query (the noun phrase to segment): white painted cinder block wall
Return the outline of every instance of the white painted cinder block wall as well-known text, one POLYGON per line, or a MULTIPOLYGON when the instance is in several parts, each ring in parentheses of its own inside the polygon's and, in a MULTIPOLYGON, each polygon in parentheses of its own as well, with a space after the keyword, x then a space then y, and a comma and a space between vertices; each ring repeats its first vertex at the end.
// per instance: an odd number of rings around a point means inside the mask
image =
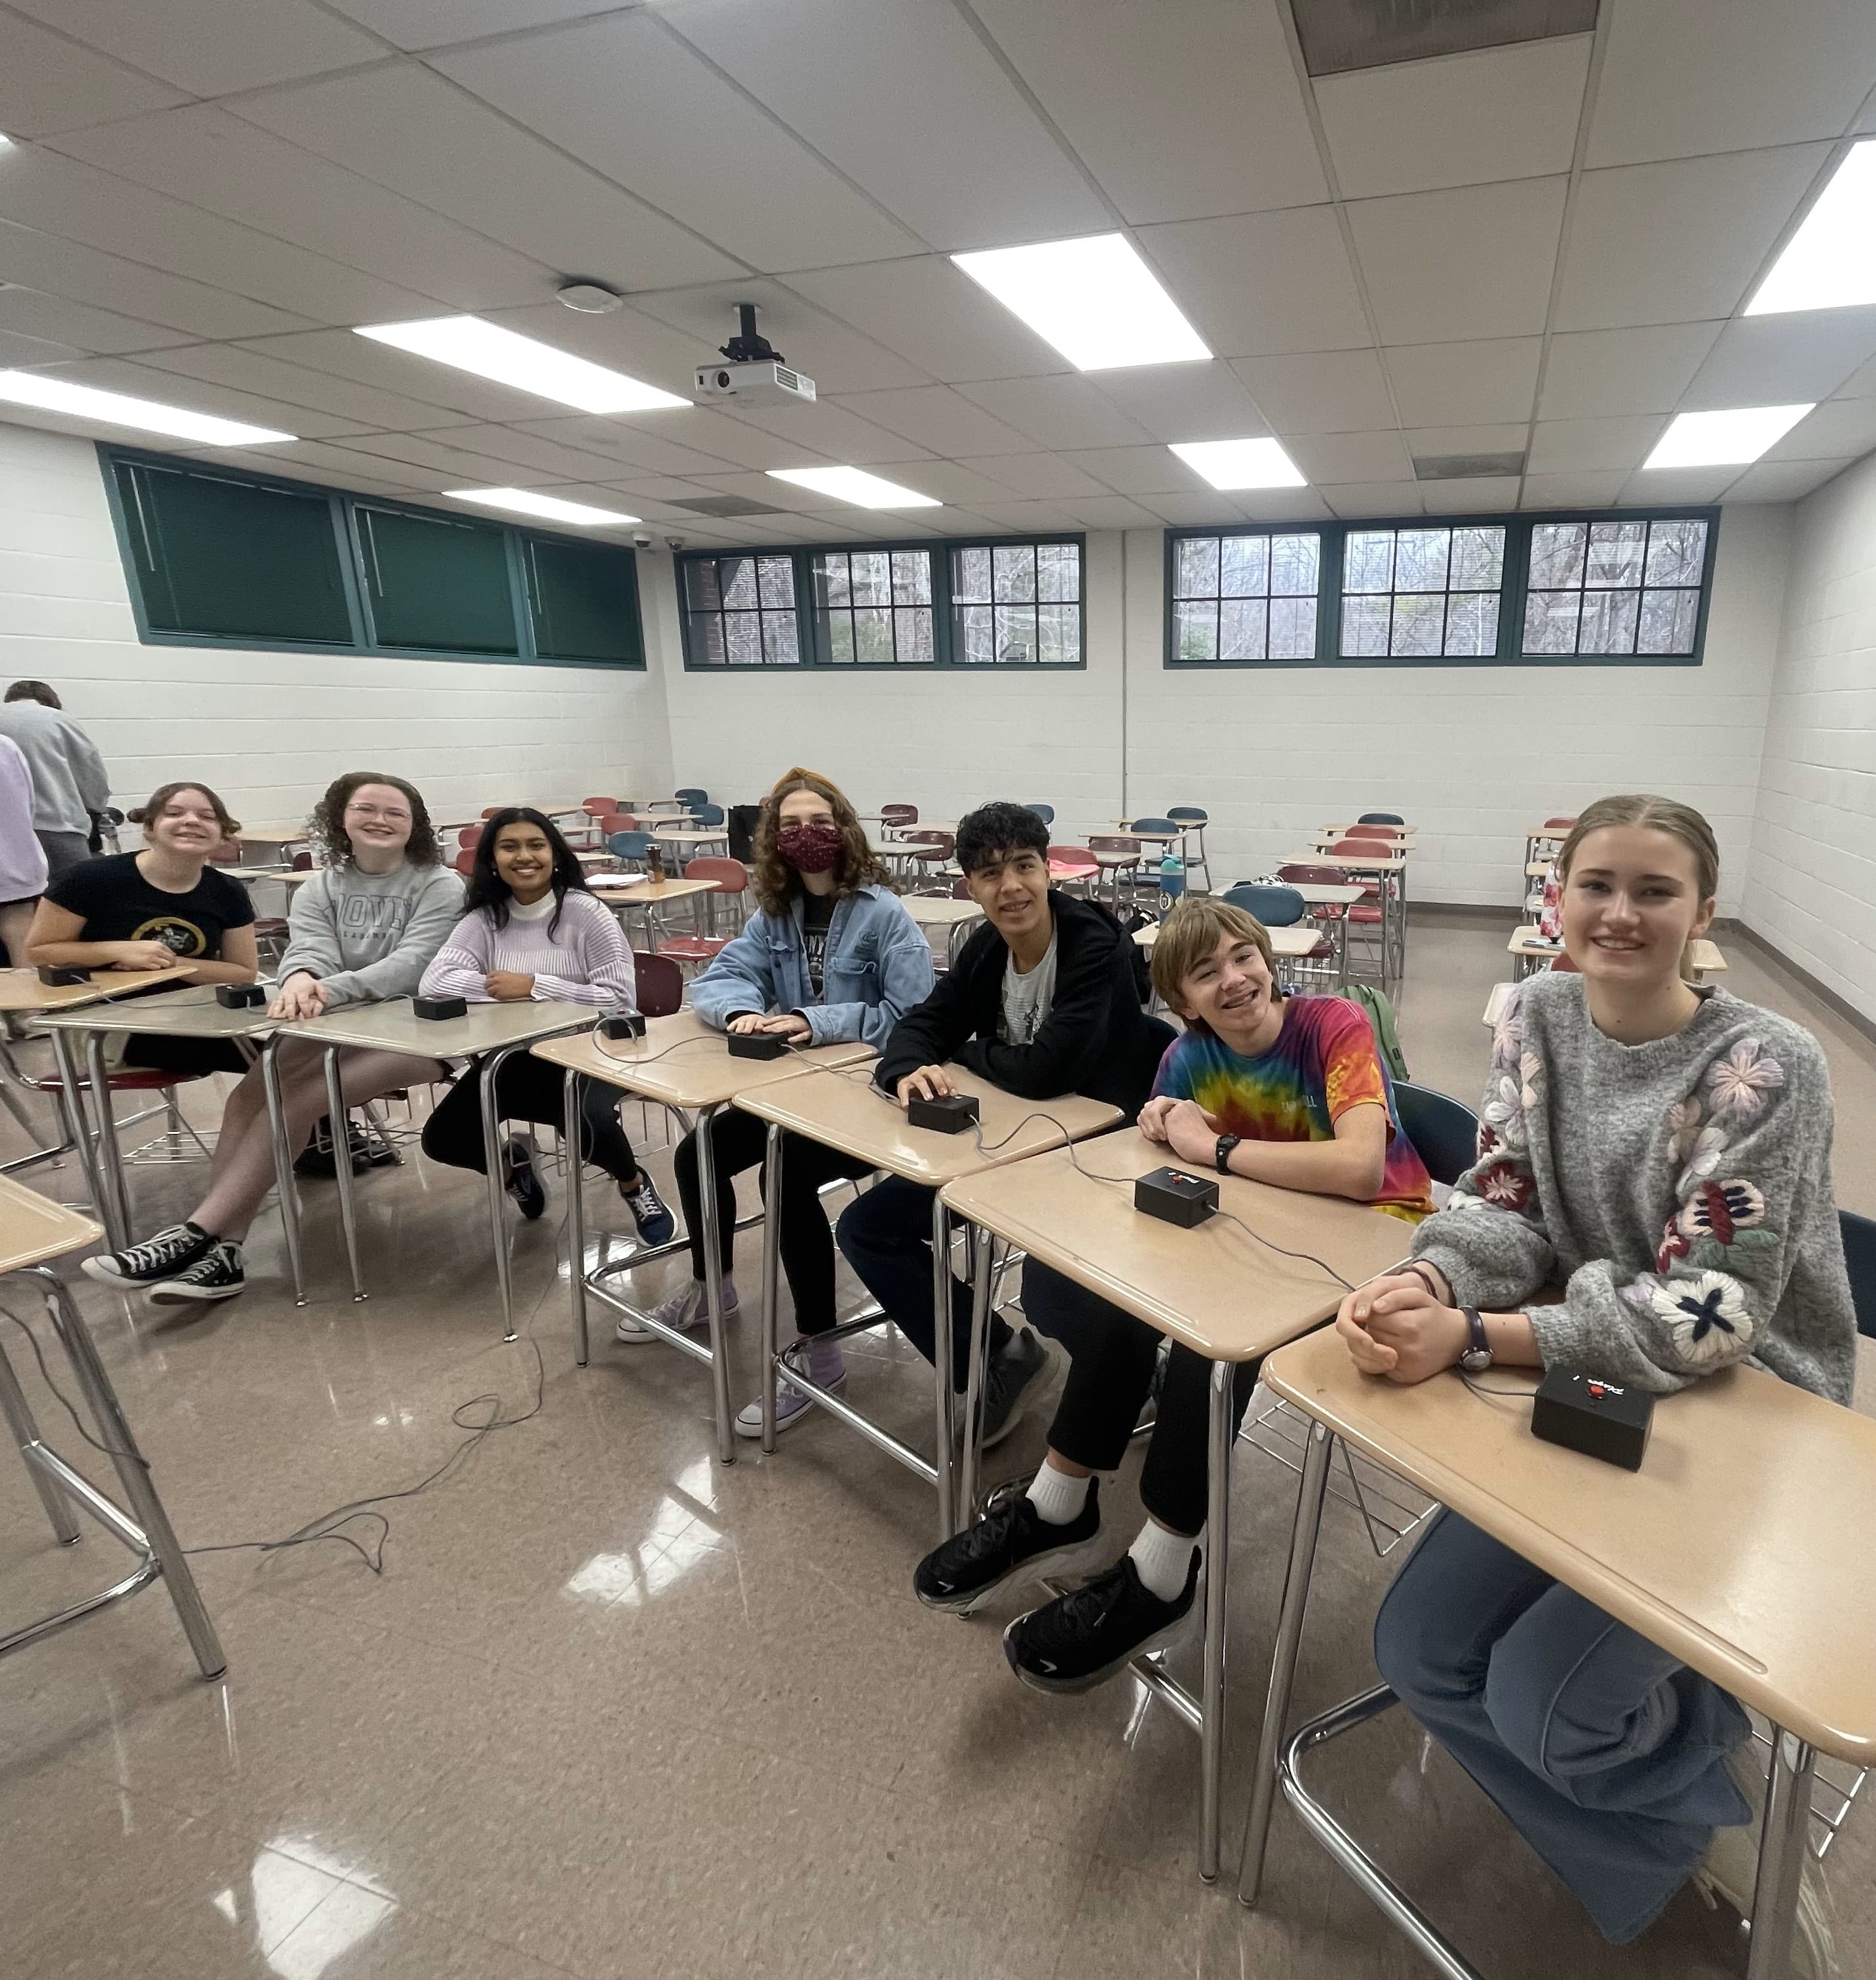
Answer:
POLYGON ((199 776, 215 786, 238 816, 260 822, 300 818, 334 775, 358 766, 393 770, 417 784, 437 817, 483 807, 492 791, 548 799, 581 797, 626 779, 662 794, 672 782, 662 674, 139 644, 95 448, 85 440, 0 423, 0 684, 20 676, 48 679, 98 743, 111 772, 115 800, 127 809, 174 776, 199 776))
POLYGON ((1876 456, 1860 463, 1795 507, 1791 569, 1780 649, 1771 692, 1744 917, 1748 926, 1868 1017, 1876 1018, 1876 456))

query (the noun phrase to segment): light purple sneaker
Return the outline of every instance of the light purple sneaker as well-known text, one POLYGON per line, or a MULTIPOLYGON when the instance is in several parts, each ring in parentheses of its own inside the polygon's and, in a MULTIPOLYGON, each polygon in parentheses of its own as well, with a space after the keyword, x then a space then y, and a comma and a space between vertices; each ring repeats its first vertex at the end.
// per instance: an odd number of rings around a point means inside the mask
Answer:
MULTIPOLYGON (((845 1387, 848 1371, 838 1343, 816 1343, 810 1347, 807 1371, 809 1377, 822 1387, 838 1393, 845 1387)), ((815 1399, 776 1377, 775 1384, 775 1419, 778 1433, 802 1420, 815 1407, 815 1399)), ((759 1400, 746 1405, 735 1420, 736 1434, 748 1439, 759 1439, 762 1433, 762 1411, 759 1400)))

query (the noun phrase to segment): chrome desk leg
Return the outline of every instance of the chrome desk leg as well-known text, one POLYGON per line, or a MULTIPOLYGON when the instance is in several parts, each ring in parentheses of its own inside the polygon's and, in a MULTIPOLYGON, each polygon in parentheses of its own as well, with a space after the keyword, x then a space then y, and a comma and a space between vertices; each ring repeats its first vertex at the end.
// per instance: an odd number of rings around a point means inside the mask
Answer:
POLYGON ((110 1214, 98 1175, 96 1158, 82 1090, 83 1076, 79 1071, 69 1032, 60 1028, 50 1033, 61 1083, 60 1105, 68 1135, 71 1137, 78 1157, 89 1201, 101 1221, 109 1225, 110 1214))
POLYGON ((45 1450, 28 1403, 5 1353, 5 1340, 0 1340, 0 1417, 4 1419, 20 1452, 58 1543, 64 1546, 75 1545, 81 1538, 81 1528, 69 1501, 38 1460, 38 1455, 45 1450))
POLYGON ((1211 1367, 1202 1686, 1201 1756, 1203 1776, 1200 1876, 1207 1883, 1215 1882, 1219 1872, 1221 1792, 1226 1703, 1227 1598, 1230 1477, 1234 1436, 1234 1364, 1214 1360, 1211 1367))
POLYGON ((713 1158, 712 1121, 719 1108, 711 1105, 699 1111, 696 1128, 705 1277, 711 1350, 713 1398, 721 1461, 725 1467, 735 1462, 735 1441, 730 1404, 729 1354, 722 1304, 720 1221, 713 1158))
POLYGON ((583 1367, 589 1364, 589 1346, 586 1294, 582 1151, 583 1114, 578 1073, 570 1067, 566 1071, 563 1083, 563 1133, 568 1153, 567 1175, 566 1249, 576 1364, 583 1367))
POLYGON ((954 1441, 955 1407, 952 1374, 954 1354, 948 1212, 935 1190, 932 1195, 931 1238, 933 1259, 935 1409, 938 1445, 935 1458, 939 1540, 949 1539, 955 1531, 954 1441))
POLYGON ((324 1071, 342 1227, 351 1277, 355 1303, 369 1297, 363 1283, 360 1261, 348 1114, 344 1098, 338 1061, 340 1047, 328 1046, 324 1051, 324 1071))
POLYGON ((295 1154, 288 1144, 277 1062, 278 1038, 269 1038, 261 1048, 259 1062, 270 1129, 283 1231, 297 1307, 307 1304, 300 1244, 300 1218, 294 1166, 295 1154))
POLYGON ((762 1447, 765 1454, 775 1451, 775 1370, 779 1346, 779 1234, 785 1154, 782 1127, 772 1122, 768 1125, 765 1141, 764 1180, 765 1215, 763 1241, 759 1378, 761 1382, 762 1447))
POLYGON ((1258 1899, 1277 1782, 1277 1764, 1304 1620, 1333 1441, 1324 1425, 1312 1420, 1300 1484, 1290 1555, 1260 1733, 1250 1809, 1240 1855, 1240 1902, 1253 1909, 1258 1899))
POLYGON ((128 1194, 105 1061, 104 1035, 91 1031, 85 1035, 86 1055, 93 1105, 98 1118, 99 1134, 98 1162, 100 1178, 108 1193, 105 1221, 108 1227, 115 1218, 114 1248, 122 1248, 130 1242, 131 1225, 128 1194))
POLYGON ((511 1273, 506 1240, 500 1125, 496 1088, 500 1070, 516 1048, 510 1047, 485 1053, 477 1070, 482 1117, 482 1131, 490 1224, 504 1324, 503 1340, 510 1342, 516 1337, 513 1312, 511 1273))
POLYGON ((979 1480, 982 1427, 981 1419, 994 1274, 994 1241, 988 1231, 975 1228, 970 1234, 972 1271, 972 1304, 966 1387, 961 1467, 958 1486, 955 1525, 961 1530, 971 1523, 975 1517, 979 1480))
POLYGON ((1748 1980, 1783 1980, 1791 1970, 1790 1949, 1802 1871, 1808 1847, 1808 1825, 1815 1754, 1810 1745, 1774 1726, 1771 1760, 1752 1905, 1747 1972, 1748 1980))

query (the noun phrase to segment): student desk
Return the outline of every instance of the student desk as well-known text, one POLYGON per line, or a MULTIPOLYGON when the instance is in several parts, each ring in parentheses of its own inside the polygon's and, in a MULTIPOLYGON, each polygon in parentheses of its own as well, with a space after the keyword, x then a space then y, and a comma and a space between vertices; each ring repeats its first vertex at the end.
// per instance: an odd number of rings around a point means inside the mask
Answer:
MULTIPOLYGON (((1231 1176, 1219 1177, 1221 1210, 1250 1225, 1268 1244, 1222 1216, 1190 1229, 1175 1226, 1131 1208, 1133 1180, 1178 1158, 1129 1129, 1066 1151, 1039 1156, 1004 1171, 951 1184, 943 1194, 951 1208, 1212 1362, 1202 1696, 1197 1699, 1171 1678, 1158 1657, 1138 1659, 1131 1669, 1200 1735, 1202 1769, 1200 1875, 1208 1882, 1217 1875, 1223 1740, 1234 1364, 1256 1360, 1333 1315, 1344 1289, 1315 1264, 1283 1253, 1310 1251, 1357 1285, 1406 1256, 1412 1228, 1387 1214, 1345 1200, 1301 1194, 1231 1176)), ((982 1280, 973 1319, 974 1348, 988 1317, 982 1280)))
POLYGON ((1323 834, 1341 836, 1365 835, 1400 839, 1411 846, 1417 835, 1417 827, 1411 824, 1390 825, 1377 823, 1326 824, 1320 830, 1323 834))
POLYGON ((436 1021, 418 1018, 410 999, 348 1005, 321 1017, 279 1025, 263 1064, 271 1086, 269 1101, 283 1199, 291 1193, 291 1153, 284 1149, 274 1053, 282 1039, 302 1038, 320 1048, 335 1153, 335 1174, 354 1301, 367 1297, 360 1265, 354 1181, 338 1055, 345 1046, 380 1049, 443 1061, 483 1055, 480 1074, 490 1222, 506 1340, 515 1339, 511 1277, 506 1236, 499 1111, 494 1086, 501 1067, 513 1054, 543 1038, 593 1025, 603 1013, 591 1004, 550 1001, 470 1003, 463 1017, 436 1021))
POLYGON ((709 846, 720 846, 726 855, 728 844, 727 828, 694 827, 686 824, 657 825, 653 827, 654 836, 660 846, 678 849, 679 859, 687 860, 709 846))
POLYGON ((644 939, 649 948, 655 945, 657 932, 656 909, 686 899, 691 902, 693 925, 697 925, 701 896, 719 891, 715 882, 677 879, 659 882, 622 875, 615 879, 596 875, 588 882, 596 899, 624 919, 623 911, 636 908, 644 911, 644 939))
POLYGON ((1407 852, 1401 852, 1389 856, 1312 851, 1281 854, 1280 863, 1333 867, 1346 873, 1373 877, 1379 883, 1384 980, 1404 972, 1407 852))
MULTIPOLYGON (((1507 943, 1507 950, 1514 958, 1514 981, 1519 980, 1549 965, 1564 952, 1562 944, 1544 942, 1536 926, 1527 925, 1515 929, 1507 943)), ((1690 943, 1687 965, 1695 983, 1701 982, 1707 975, 1724 972, 1728 968, 1721 951, 1711 940, 1702 937, 1690 943)))
POLYGON ((235 839, 244 862, 249 846, 271 848, 276 857, 286 846, 311 843, 310 829, 306 819, 293 822, 275 822, 243 825, 235 839))
POLYGON ((623 1261, 586 1270, 583 1208, 576 1171, 569 1190, 566 1244, 577 1362, 585 1367, 589 1357, 586 1300, 590 1295, 711 1367, 720 1459, 725 1466, 735 1461, 735 1441, 730 1406, 729 1357, 722 1311, 721 1251, 716 1192, 707 1183, 714 1173, 711 1137, 714 1118, 732 1098, 774 1082, 797 1080, 812 1066, 843 1066, 872 1057, 871 1048, 853 1042, 795 1051, 770 1061, 730 1057, 724 1035, 689 1009, 648 1022, 644 1040, 606 1041, 593 1034, 536 1045, 535 1055, 566 1069, 566 1131, 571 1135, 579 1118, 576 1078, 582 1074, 686 1115, 694 1110, 701 1189, 701 1219, 709 1331, 707 1348, 626 1303, 604 1285, 603 1280, 689 1247, 689 1237, 677 1237, 664 1246, 635 1248, 623 1261))
POLYGON ((73 1508, 83 1510, 139 1558, 130 1576, 100 1593, 0 1636, 0 1657, 29 1645, 164 1580, 205 1680, 221 1676, 227 1663, 187 1563, 93 1340, 67 1289, 46 1261, 94 1244, 101 1234, 97 1224, 4 1178, 0 1178, 0 1274, 35 1281, 101 1442, 108 1447, 130 1507, 127 1513, 44 1443, 0 1340, 0 1410, 25 1462, 58 1542, 76 1545, 82 1532, 73 1508))
MULTIPOLYGON (((1310 923, 1300 923, 1291 925, 1270 928, 1266 930, 1274 955, 1289 960, 1309 957, 1322 938, 1322 930, 1310 923)), ((1161 924, 1149 923, 1134 932, 1132 939, 1136 945, 1151 954, 1154 947, 1161 924)), ((1360 889, 1348 889, 1359 896, 1360 889)))
MULTIPOLYGON (((784 1130, 801 1134, 938 1193, 960 1178, 1004 1170, 1028 1156, 1104 1131, 1121 1118, 1112 1105, 1077 1095, 1033 1101, 1020 1098, 959 1066, 946 1067, 957 1088, 980 1099, 978 1131, 949 1134, 910 1126, 899 1105, 858 1076, 807 1079, 736 1098, 739 1107, 769 1122, 765 1201, 780 1202, 784 1130)), ((945 1196, 935 1193, 931 1209, 935 1334, 934 1367, 937 1453, 934 1463, 808 1377, 805 1364, 776 1349, 779 1231, 772 1217, 765 1228, 763 1296, 763 1448, 775 1449, 772 1374, 811 1397, 936 1488, 940 1540, 948 1538, 970 1517, 975 1485, 978 1376, 974 1360, 968 1394, 962 1500, 956 1490, 951 1321, 950 1214, 945 1196)), ((986 1316, 977 1349, 987 1328, 991 1280, 991 1244, 981 1241, 973 1246, 973 1284, 986 1316)), ((819 1337, 835 1340, 879 1323, 869 1317, 819 1337)))
MULTIPOLYGON (((1640 1471, 1633 1474, 1531 1437, 1522 1404, 1473 1394, 1453 1373, 1406 1388, 1358 1374, 1340 1340, 1326 1333, 1283 1349, 1264 1368, 1264 1382, 1311 1420, 1243 1853, 1240 1898, 1256 1903, 1274 1795, 1279 1787, 1317 1840, 1447 1980, 1479 1980, 1475 1971, 1301 1782, 1297 1765, 1303 1752, 1387 1709, 1394 1695, 1383 1686, 1341 1704, 1283 1738, 1333 1437, 1339 1437, 1723 1688, 1772 1723, 1772 1759, 1751 1934, 1748 1980, 1785 1980, 1817 1754, 1867 1767, 1876 1760, 1876 1687, 1869 1657, 1876 1636, 1876 1577, 1846 1571, 1876 1527, 1876 1423, 1744 1365, 1657 1399, 1652 1438, 1640 1471)), ((1496 1387, 1517 1371, 1496 1370, 1496 1387)))
POLYGON ((924 930, 945 930, 948 966, 955 962, 956 953, 971 924, 983 919, 983 911, 975 901, 938 896, 914 895, 901 897, 911 919, 924 930))

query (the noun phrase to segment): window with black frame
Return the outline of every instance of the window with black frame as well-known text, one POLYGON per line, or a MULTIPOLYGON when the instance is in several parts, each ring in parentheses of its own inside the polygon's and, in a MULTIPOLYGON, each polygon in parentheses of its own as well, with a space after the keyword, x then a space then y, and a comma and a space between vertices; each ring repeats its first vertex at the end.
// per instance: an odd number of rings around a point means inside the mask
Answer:
POLYGON ((816 552, 812 560, 817 636, 822 659, 835 665, 931 665, 935 656, 932 583, 933 553, 930 550, 855 549, 816 552))
POLYGON ((1522 645, 1524 654, 1688 656, 1695 653, 1708 545, 1705 519, 1624 517, 1594 520, 1546 520, 1532 523, 1522 645))
POLYGON ((1181 664, 1313 659, 1316 656, 1321 539, 1315 530, 1182 535, 1175 540, 1172 567, 1172 656, 1181 664))
POLYGON ((1341 656, 1419 659, 1490 656, 1497 652, 1506 531, 1502 523, 1443 523, 1371 528, 1351 526, 1343 543, 1340 649, 1341 656))
POLYGON ((1083 589, 1081 545, 1070 541, 955 546, 950 553, 953 663, 962 665, 1017 664, 1079 665, 1083 659, 1083 589))
POLYGON ((794 561, 789 553, 742 553, 688 559, 684 563, 688 655, 692 666, 795 666, 801 663, 794 561))

